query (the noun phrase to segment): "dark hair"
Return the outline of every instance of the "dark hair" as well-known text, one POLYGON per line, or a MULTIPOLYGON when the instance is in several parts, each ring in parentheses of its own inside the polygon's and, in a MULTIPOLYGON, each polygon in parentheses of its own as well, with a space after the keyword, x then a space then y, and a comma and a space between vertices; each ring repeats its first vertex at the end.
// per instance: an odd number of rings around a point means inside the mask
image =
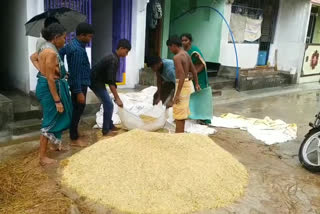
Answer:
POLYGON ((176 35, 172 36, 168 39, 166 43, 168 47, 169 46, 176 45, 179 47, 183 46, 182 45, 181 39, 176 35))
POLYGON ((48 41, 54 40, 53 39, 57 36, 62 36, 66 31, 66 30, 62 25, 57 23, 54 23, 50 25, 46 28, 43 28, 41 33, 44 39, 48 41))
POLYGON ((89 34, 94 34, 94 30, 92 26, 89 24, 85 22, 78 24, 78 26, 76 28, 76 35, 79 36, 82 34, 86 35, 89 34))
POLYGON ((148 67, 152 67, 152 66, 157 64, 163 61, 162 60, 159 56, 151 56, 147 58, 147 65, 148 67))
POLYGON ((46 28, 50 25, 56 23, 60 24, 60 21, 54 17, 47 17, 44 22, 44 27, 46 28))
POLYGON ((189 33, 183 33, 180 38, 182 39, 182 37, 187 37, 192 43, 193 40, 192 35, 189 33))
POLYGON ((131 45, 129 40, 125 39, 120 39, 122 40, 119 40, 117 47, 117 49, 124 48, 124 49, 128 49, 130 52, 131 48, 131 45))

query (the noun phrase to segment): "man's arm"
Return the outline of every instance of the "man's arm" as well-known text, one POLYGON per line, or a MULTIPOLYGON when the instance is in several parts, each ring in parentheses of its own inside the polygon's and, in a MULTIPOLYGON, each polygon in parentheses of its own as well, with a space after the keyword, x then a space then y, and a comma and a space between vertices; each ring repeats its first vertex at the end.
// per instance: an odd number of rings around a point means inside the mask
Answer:
POLYGON ((57 64, 57 57, 56 53, 52 52, 48 52, 45 57, 45 65, 44 72, 46 75, 49 87, 50 92, 53 98, 56 103, 56 107, 59 112, 61 113, 64 111, 63 106, 61 102, 60 98, 58 94, 55 81, 56 79, 56 73, 55 75, 57 64))
POLYGON ((81 53, 78 51, 75 50, 71 52, 68 57, 71 60, 68 60, 68 64, 70 76, 74 81, 75 79, 75 85, 72 86, 72 92, 77 94, 82 93, 81 86, 81 78, 80 73, 82 61, 81 63, 81 53))
POLYGON ((110 63, 111 63, 109 68, 110 70, 105 72, 109 72, 110 76, 110 79, 108 83, 106 84, 109 84, 109 87, 111 91, 114 96, 115 102, 118 106, 122 108, 123 106, 123 104, 121 100, 119 95, 118 94, 116 84, 117 79, 116 78, 118 70, 119 61, 118 61, 113 58, 112 59, 110 63))
POLYGON ((32 63, 39 72, 40 70, 40 65, 38 59, 38 53, 36 52, 34 53, 30 56, 30 59, 32 63))
POLYGON ((174 62, 176 70, 176 76, 179 80, 177 89, 176 94, 174 98, 174 104, 177 104, 179 101, 180 94, 185 80, 185 75, 181 60, 179 56, 174 56, 174 62))
POLYGON ((162 78, 158 71, 156 73, 157 81, 157 85, 158 95, 156 99, 156 103, 154 104, 158 104, 161 99, 161 90, 162 82, 162 78))
POLYGON ((109 87, 114 97, 115 101, 118 106, 122 108, 123 106, 123 104, 118 94, 116 86, 112 84, 113 85, 109 85, 109 87))
POLYGON ((80 51, 74 50, 69 55, 68 65, 69 69, 70 76, 74 81, 71 89, 73 94, 74 93, 77 94, 77 102, 80 103, 84 104, 85 102, 85 96, 82 91, 81 84, 81 72, 82 66, 81 68, 82 62, 81 63, 82 54, 80 51))

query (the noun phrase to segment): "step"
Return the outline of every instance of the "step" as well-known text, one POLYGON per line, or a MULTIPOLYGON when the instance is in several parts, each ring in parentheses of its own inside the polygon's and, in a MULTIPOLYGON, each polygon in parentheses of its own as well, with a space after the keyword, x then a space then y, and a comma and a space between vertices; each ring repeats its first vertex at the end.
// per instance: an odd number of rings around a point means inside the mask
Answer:
POLYGON ((42 117, 42 111, 40 110, 31 110, 29 111, 19 112, 15 112, 14 115, 14 121, 18 121, 34 119, 41 119, 42 117))
POLYGON ((10 125, 14 136, 22 135, 25 134, 33 132, 38 131, 40 130, 42 121, 41 119, 30 119, 26 120, 23 120, 14 122, 10 125))
POLYGON ((220 77, 212 77, 214 78, 209 78, 209 84, 212 88, 217 90, 224 89, 229 88, 227 89, 234 88, 235 84, 235 80, 233 79, 226 78, 220 77))
POLYGON ((208 77, 217 77, 218 73, 218 71, 214 70, 212 70, 208 69, 207 72, 208 73, 208 77))
POLYGON ((237 71, 236 67, 221 66, 218 72, 218 77, 223 77, 233 79, 237 78, 236 77, 236 69, 237 71))
POLYGON ((212 93, 213 98, 214 97, 218 97, 222 96, 222 91, 220 90, 213 90, 212 93))
POLYGON ((246 91, 260 89, 277 87, 284 86, 286 86, 290 84, 290 80, 289 79, 278 74, 273 74, 275 75, 263 76, 252 76, 246 77, 241 76, 240 75, 238 87, 239 85, 239 91, 246 91))

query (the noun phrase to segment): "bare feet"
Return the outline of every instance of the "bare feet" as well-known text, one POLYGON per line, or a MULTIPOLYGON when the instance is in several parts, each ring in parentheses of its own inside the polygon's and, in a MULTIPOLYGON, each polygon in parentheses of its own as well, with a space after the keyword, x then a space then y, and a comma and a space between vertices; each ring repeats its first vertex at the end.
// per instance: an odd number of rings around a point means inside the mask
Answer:
POLYGON ((70 145, 72 146, 79 147, 86 147, 89 145, 87 144, 89 143, 85 142, 79 138, 80 139, 72 141, 70 145))
POLYGON ((57 160, 51 159, 47 157, 41 157, 39 162, 41 166, 44 166, 53 164, 57 163, 57 160))

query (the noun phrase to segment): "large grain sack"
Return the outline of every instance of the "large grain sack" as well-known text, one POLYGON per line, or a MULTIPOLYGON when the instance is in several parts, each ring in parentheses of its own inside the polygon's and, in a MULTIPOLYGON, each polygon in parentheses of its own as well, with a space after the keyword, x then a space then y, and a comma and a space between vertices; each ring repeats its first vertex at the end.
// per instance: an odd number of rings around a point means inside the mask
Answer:
POLYGON ((213 142, 210 138, 195 134, 174 134, 152 133, 139 130, 133 130, 116 137, 101 141, 85 149, 66 160, 62 172, 62 184, 71 189, 81 196, 108 208, 112 208, 118 211, 128 213, 153 213, 158 214, 187 213, 226 206, 241 197, 248 182, 248 175, 245 167, 241 164, 227 152, 213 142))
POLYGON ((151 109, 147 111, 142 114, 136 115, 129 111, 123 108, 119 108, 119 109, 118 113, 121 121, 122 127, 124 129, 128 130, 139 129, 147 131, 156 131, 164 127, 165 124, 167 119, 166 110, 165 106, 163 106, 161 102, 157 105, 153 105, 151 109))

